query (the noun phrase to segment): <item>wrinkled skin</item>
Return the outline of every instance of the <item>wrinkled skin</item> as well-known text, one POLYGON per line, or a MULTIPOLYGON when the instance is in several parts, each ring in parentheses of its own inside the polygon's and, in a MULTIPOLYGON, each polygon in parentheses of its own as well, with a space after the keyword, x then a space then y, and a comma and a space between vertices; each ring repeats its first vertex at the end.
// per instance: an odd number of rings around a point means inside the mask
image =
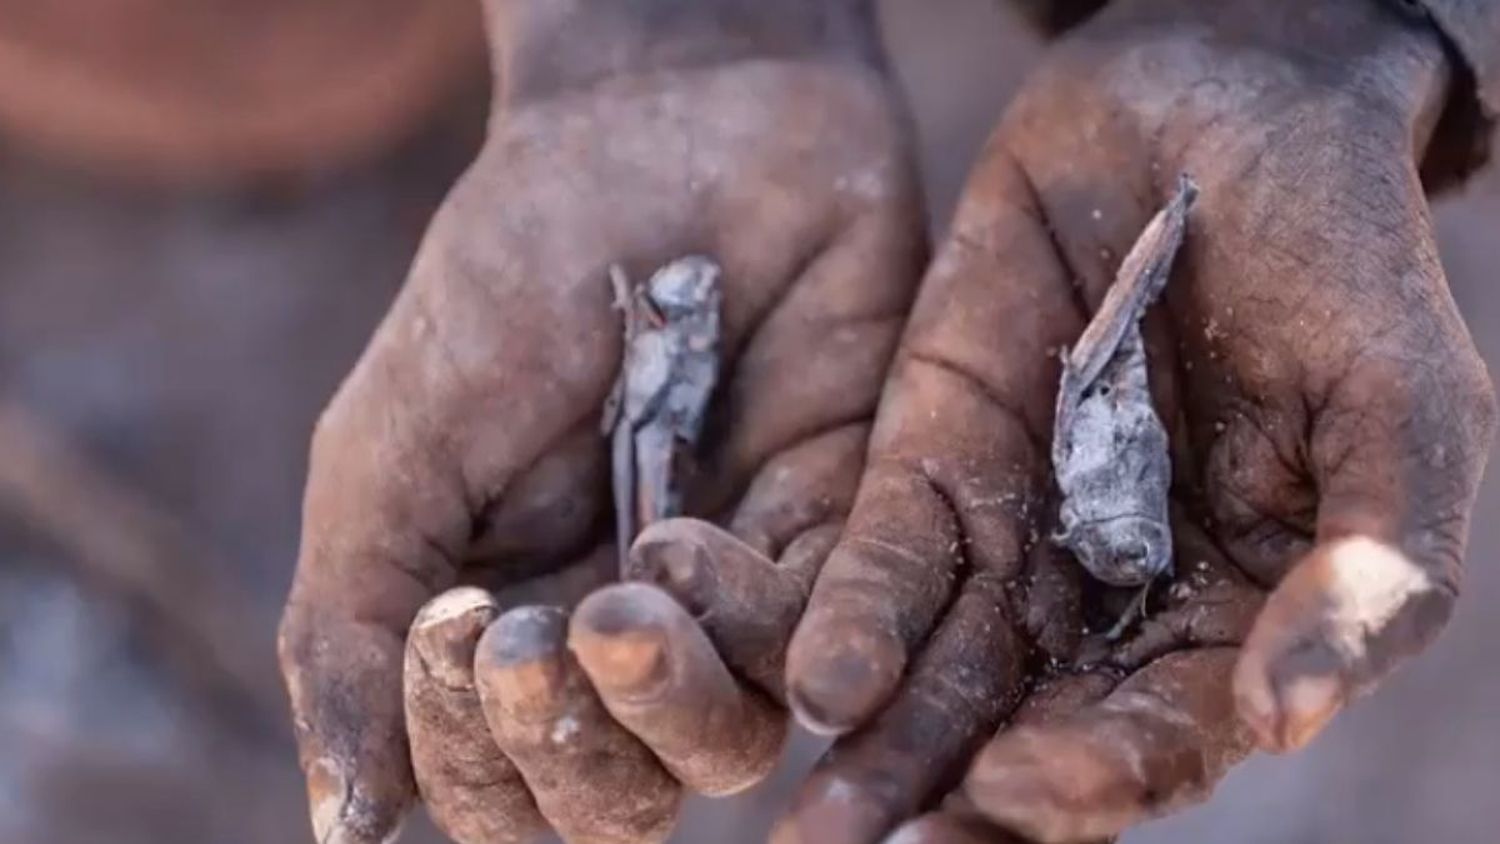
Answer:
MULTIPOLYGON (((1306 745, 1336 712, 1437 636, 1458 593, 1468 520, 1495 426, 1494 392, 1447 289, 1417 168, 1450 88, 1450 69, 1434 32, 1368 0, 1297 3, 1119 0, 1058 46, 1010 107, 973 174, 950 234, 925 279, 878 415, 868 464, 844 538, 828 559, 788 653, 788 697, 801 719, 835 734, 856 729, 923 680, 933 652, 971 639, 1012 640, 986 664, 947 664, 944 682, 927 684, 920 721, 946 742, 978 741, 1004 721, 942 813, 911 822, 892 842, 1092 841, 1206 796, 1224 772, 1254 747, 1283 751, 1306 745), (1203 187, 1173 279, 1145 325, 1152 387, 1173 441, 1177 585, 1157 588, 1150 619, 1112 646, 1092 634, 1112 621, 1123 596, 1090 579, 1042 539, 1051 531, 1047 440, 1061 348, 1072 343, 1103 296, 1117 263, 1185 170, 1203 187)), ((838 780, 824 798, 801 803, 783 826, 785 841, 855 842, 921 808, 880 776, 853 777, 834 762, 813 777, 838 780), (849 805, 860 807, 855 825, 828 821, 849 805)), ((929 740, 887 750, 887 771, 920 769, 929 740)))
MULTIPOLYGON (((857 484, 870 418, 926 255, 906 122, 879 59, 871 13, 864 2, 606 0, 487 0, 499 84, 487 144, 434 219, 403 291, 318 424, 312 445, 300 559, 280 633, 279 653, 289 689, 318 841, 373 844, 390 836, 419 793, 437 824, 461 844, 525 841, 552 827, 572 843, 663 841, 684 789, 719 794, 746 788, 770 769, 785 731, 778 653, 715 651, 704 628, 657 588, 637 583, 598 591, 573 614, 524 604, 569 605, 613 574, 606 443, 599 432, 602 407, 620 365, 621 315, 612 309, 608 267, 619 262, 637 282, 666 262, 691 253, 713 256, 723 267, 726 364, 688 506, 732 529, 734 535, 689 522, 771 574, 759 581, 781 605, 776 619, 756 611, 739 633, 772 651, 782 648, 857 484)), ((693 560, 657 561, 646 539, 638 573, 692 593, 693 560)))

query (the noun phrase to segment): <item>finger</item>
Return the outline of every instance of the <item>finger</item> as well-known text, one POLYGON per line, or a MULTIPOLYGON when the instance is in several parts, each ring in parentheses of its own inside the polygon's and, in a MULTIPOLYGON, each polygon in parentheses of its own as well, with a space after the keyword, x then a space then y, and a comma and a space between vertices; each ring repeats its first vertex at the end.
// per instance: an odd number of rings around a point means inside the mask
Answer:
POLYGON ((893 693, 909 659, 948 602, 961 564, 1009 579, 1017 575, 1046 491, 1045 431, 1049 428, 1059 369, 1048 351, 1059 348, 1082 327, 1071 287, 1023 175, 1000 144, 994 142, 971 182, 950 238, 927 275, 891 375, 871 441, 870 458, 844 538, 825 565, 788 654, 788 698, 802 723, 815 731, 839 734, 867 720, 893 693))
POLYGON ((1072 662, 1077 658, 1079 645, 1084 634, 1083 583, 1083 569, 1063 547, 1048 540, 1035 543, 1028 554, 1024 581, 1027 587, 1022 621, 1029 640, 1044 658, 1051 664, 1072 662))
POLYGON ((541 813, 567 844, 648 844, 667 840, 681 800, 681 788, 644 746, 611 718, 566 646, 568 618, 560 609, 524 606, 504 613, 481 637, 476 653, 475 674, 486 719, 494 739, 524 777, 541 813))
MULTIPOLYGON (((428 420, 382 408, 374 394, 394 387, 400 376, 371 364, 355 375, 320 421, 313 442, 298 566, 279 632, 278 653, 290 696, 302 767, 306 776, 315 837, 322 844, 378 844, 394 835, 415 794, 403 719, 402 669, 406 629, 422 604, 454 581, 453 556, 461 544, 468 513, 458 472, 436 452, 438 439, 428 420)), ((389 356, 374 353, 366 358, 376 362, 389 356)))
POLYGON ((767 698, 739 686, 693 619, 667 593, 646 584, 630 583, 607 588, 592 595, 579 606, 569 629, 568 643, 613 718, 641 740, 684 785, 697 792, 714 796, 736 793, 760 781, 774 766, 786 733, 786 719, 767 698))
POLYGON ((448 591, 427 604, 419 613, 409 634, 405 662, 406 721, 416 782, 429 816, 443 832, 460 844, 519 844, 533 839, 548 829, 516 768, 490 738, 474 677, 475 648, 482 633, 500 614, 495 600, 483 590, 466 587, 448 591))
MULTIPOLYGON (((594 413, 608 388, 610 363, 619 354, 617 327, 607 309, 607 293, 595 274, 605 239, 586 251, 568 253, 568 266, 548 265, 546 275, 557 284, 529 285, 535 250, 509 250, 490 244, 481 254, 466 249, 456 230, 475 194, 461 188, 433 225, 400 297, 321 419, 313 438, 297 569, 280 630, 279 655, 288 686, 317 838, 324 844, 376 844, 392 837, 415 794, 403 718, 402 670, 406 631, 421 605, 453 583, 475 526, 474 502, 492 502, 491 509, 504 510, 508 492, 536 490, 526 479, 530 466, 548 475, 541 455, 594 413), (497 314, 491 303, 512 300, 524 284, 527 306, 497 314)), ((584 520, 592 510, 588 490, 558 490, 581 503, 571 511, 584 520)), ((552 539, 568 533, 554 526, 552 539)))
POLYGON ((984 574, 967 582, 951 611, 916 664, 901 692, 870 726, 839 741, 807 781, 771 837, 774 844, 861 844, 878 841, 902 820, 909 817, 954 781, 976 747, 1016 705, 1021 691, 1022 666, 1015 634, 1006 613, 1004 588, 998 579, 984 574))
POLYGON ((789 547, 779 566, 733 535, 712 524, 694 519, 673 519, 650 525, 633 544, 627 566, 627 577, 660 586, 688 611, 716 646, 725 663, 741 677, 781 701, 785 651, 795 625, 802 612, 818 567, 837 539, 838 526, 828 525, 805 533, 789 547))
MULTIPOLYGON (((978 813, 960 793, 949 797, 942 809, 909 822, 885 839, 884 844, 1028 844, 1021 839, 998 827, 978 813)), ((1010 720, 1012 726, 1045 725, 1065 719, 1084 707, 1098 702, 1118 685, 1118 680, 1106 672, 1090 671, 1042 678, 1031 690, 1010 720)))
POLYGON ((1277 587, 1254 625, 1234 680, 1239 710, 1263 749, 1282 752, 1304 748, 1353 697, 1374 685, 1401 658, 1413 654, 1430 642, 1448 619, 1457 590, 1457 572, 1442 580, 1394 547, 1365 537, 1353 537, 1316 547, 1277 587))
POLYGON ((730 523, 731 532, 770 559, 777 559, 789 543, 809 529, 843 519, 851 506, 858 485, 869 433, 869 424, 857 423, 840 427, 793 446, 770 460, 758 473, 740 503, 730 523))
POLYGON ((1133 675, 1102 701, 1059 719, 1003 731, 975 760, 961 790, 966 803, 997 824, 1025 838, 1044 844, 1085 841, 1112 836, 1135 824, 1204 799, 1221 777, 1250 751, 1250 735, 1237 720, 1228 683, 1237 654, 1234 649, 1218 648, 1172 654, 1133 675))
POLYGON ((1320 481, 1316 545, 1281 582, 1255 625, 1235 679, 1240 711, 1267 750, 1302 748, 1349 701, 1373 687, 1404 659, 1428 646, 1450 617, 1460 586, 1468 523, 1494 428, 1493 394, 1463 331, 1429 315, 1423 336, 1408 339, 1441 363, 1441 371, 1412 371, 1409 362, 1386 359, 1380 351, 1367 355, 1343 377, 1313 431, 1311 458, 1320 481))
POLYGON ((633 545, 627 565, 627 578, 654 583, 670 593, 699 621, 730 669, 777 700, 784 701, 784 655, 791 633, 804 608, 815 577, 838 535, 837 525, 848 511, 859 479, 868 432, 868 424, 847 424, 791 447, 763 465, 738 506, 729 532, 707 522, 683 518, 648 527, 633 545))
MULTIPOLYGON (((784 295, 758 314, 744 346, 732 353, 732 372, 720 393, 709 435, 718 442, 711 452, 718 485, 703 497, 713 513, 730 502, 771 458, 844 426, 867 423, 873 416, 896 342, 927 254, 917 183, 909 178, 906 162, 889 162, 906 177, 888 180, 897 195, 880 197, 873 208, 840 209, 841 230, 831 241, 817 245, 779 286, 784 295)), ((738 229, 721 247, 727 274, 738 264, 765 263, 765 242, 738 229)), ((725 312, 729 331, 735 331, 736 314, 725 312)))
POLYGON ((1228 581, 1213 581, 1198 587, 1189 586, 1180 591, 1189 592, 1184 600, 1142 620, 1137 630, 1123 641, 1115 643, 1109 650, 1108 664, 1130 672, 1172 652, 1196 648, 1237 646, 1245 641, 1266 601, 1263 593, 1244 584, 1228 581))

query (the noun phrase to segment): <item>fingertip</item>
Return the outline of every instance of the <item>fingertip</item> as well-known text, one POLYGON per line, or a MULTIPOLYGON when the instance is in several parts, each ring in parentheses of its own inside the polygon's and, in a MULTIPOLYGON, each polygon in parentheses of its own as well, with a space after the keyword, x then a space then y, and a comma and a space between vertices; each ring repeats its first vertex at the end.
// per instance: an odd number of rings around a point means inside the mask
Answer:
POLYGON ((907 659, 905 643, 898 635, 884 630, 871 621, 855 617, 821 614, 808 619, 793 636, 787 663, 787 701, 800 724, 817 735, 841 736, 867 722, 894 693, 905 670, 907 659))
POLYGON ((304 604, 290 603, 279 633, 278 648, 287 685, 307 792, 310 817, 316 838, 323 844, 379 844, 397 831, 414 802, 416 791, 403 724, 402 678, 405 643, 385 627, 325 617, 304 604))
POLYGON ((1296 678, 1287 684, 1283 694, 1284 712, 1282 736, 1283 746, 1285 750, 1298 750, 1304 748, 1319 734, 1343 707, 1345 697, 1343 681, 1338 677, 1310 675, 1296 678))
POLYGON ((718 585, 717 568, 714 564, 715 553, 724 554, 726 548, 733 550, 742 543, 716 526, 695 519, 677 518, 654 523, 643 530, 631 548, 628 556, 626 575, 629 580, 654 584, 668 592, 692 615, 700 616, 712 606, 718 585))
POLYGON ((816 527, 791 541, 779 565, 735 535, 709 523, 693 519, 673 519, 648 526, 631 550, 630 577, 654 585, 670 594, 709 639, 722 659, 738 676, 779 701, 784 700, 785 654, 795 626, 801 617, 813 579, 838 529, 832 526, 816 527))
POLYGON ((1345 681, 1337 672, 1337 658, 1320 643, 1308 642, 1299 654, 1281 660, 1281 666, 1273 665, 1270 657, 1258 648, 1246 648, 1235 669, 1233 688, 1236 710, 1241 721, 1249 728, 1260 750, 1278 754, 1300 751, 1313 741, 1344 706, 1347 698, 1345 681), (1294 667, 1300 662, 1305 668, 1294 667))
POLYGON ((579 606, 569 630, 569 645, 612 717, 644 743, 685 786, 704 795, 721 796, 741 791, 764 778, 774 766, 786 734, 785 714, 762 696, 739 685, 704 632, 668 594, 647 584, 622 584, 598 591, 579 606))
POLYGON ((807 607, 789 643, 784 679, 789 705, 805 728, 822 735, 841 735, 868 723, 894 695, 913 655, 940 622, 961 579, 952 567, 960 560, 951 507, 930 482, 920 479, 898 466, 883 473, 874 470, 865 477, 865 490, 840 544, 831 550, 808 600, 807 607))
POLYGON ((384 844, 397 836, 414 801, 409 794, 377 796, 369 794, 360 782, 351 782, 346 773, 348 767, 328 756, 313 760, 306 768, 307 788, 314 837, 318 844, 384 844))
POLYGON ((1395 547, 1365 536, 1351 535, 1320 544, 1286 576, 1267 601, 1247 639, 1233 677, 1236 709, 1264 751, 1293 752, 1309 744, 1347 703, 1388 674, 1399 661, 1426 645, 1449 618, 1454 592, 1441 586, 1431 573, 1395 547))
POLYGON ((494 622, 483 636, 480 658, 487 664, 502 668, 509 668, 553 655, 559 651, 564 640, 569 618, 568 613, 561 608, 549 606, 521 606, 507 611, 494 622))
POLYGON ((551 717, 562 703, 566 681, 564 666, 559 665, 558 657, 564 652, 568 614, 559 608, 544 606, 524 606, 505 611, 482 635, 476 649, 474 661, 476 678, 486 701, 510 717, 525 720, 551 717))
POLYGON ((510 610, 492 625, 481 641, 475 669, 491 735, 524 776, 540 812, 563 840, 575 842, 615 842, 643 844, 666 841, 673 827, 683 791, 645 746, 612 718, 568 645, 570 616, 558 608, 533 606, 510 610))
POLYGON ((408 646, 426 675, 449 687, 472 686, 475 649, 480 636, 499 614, 498 606, 489 592, 473 587, 460 587, 441 594, 423 607, 417 615, 408 634, 408 646))
POLYGON ((671 654, 674 617, 684 612, 663 591, 644 584, 620 584, 594 592, 580 604, 569 626, 567 644, 600 692, 615 698, 650 698, 671 680, 671 654))

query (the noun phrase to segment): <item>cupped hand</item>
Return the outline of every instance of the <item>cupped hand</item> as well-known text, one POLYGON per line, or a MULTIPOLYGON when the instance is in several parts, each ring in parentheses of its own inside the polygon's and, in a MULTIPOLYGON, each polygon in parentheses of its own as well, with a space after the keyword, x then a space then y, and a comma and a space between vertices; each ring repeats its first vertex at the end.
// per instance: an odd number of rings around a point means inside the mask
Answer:
POLYGON ((743 552, 750 566, 779 558, 780 641, 783 645, 858 480, 870 417, 926 254, 906 122, 879 60, 868 3, 852 0, 700 3, 488 0, 498 82, 487 143, 434 219, 401 294, 319 422, 312 444, 299 563, 279 639, 318 841, 359 844, 388 840, 419 792, 438 825, 462 844, 524 841, 550 827, 572 842, 663 840, 683 789, 719 794, 744 788, 771 767, 786 723, 777 706, 780 653, 714 648, 699 624, 661 591, 640 583, 598 592, 571 617, 556 609, 611 577, 616 566, 602 410, 621 361, 621 314, 613 308, 609 268, 618 264, 636 282, 682 255, 707 255, 722 265, 724 368, 686 500, 692 513, 720 520, 734 536, 695 523, 664 522, 642 540, 636 571, 687 594, 694 537, 743 552))
POLYGON ((827 761, 783 830, 788 841, 867 841, 922 807, 917 787, 890 788, 892 781, 919 776, 931 799, 952 782, 910 760, 965 758, 1002 720, 1014 722, 979 753, 948 813, 916 821, 899 841, 1091 841, 1199 798, 1254 746, 1280 751, 1304 746, 1337 711, 1435 638, 1457 598, 1469 518, 1496 422, 1493 389, 1446 287, 1418 169, 1454 78, 1438 36, 1423 22, 1369 0, 1303 2, 1118 0, 1053 51, 1010 108, 973 174, 950 234, 925 279, 876 421, 868 463, 844 537, 827 561, 788 654, 788 699, 804 721, 859 745, 892 707, 923 707, 935 729, 909 741, 827 761), (1202 188, 1171 283, 1145 325, 1154 401, 1171 434, 1176 560, 1174 579, 1156 586, 1147 621, 1113 642, 1100 639, 1131 596, 1092 580, 1044 538, 1055 528, 1049 450, 1061 351, 1074 342, 1103 297, 1121 258, 1186 171, 1202 188), (826 823, 837 811, 865 818, 858 826, 826 823))

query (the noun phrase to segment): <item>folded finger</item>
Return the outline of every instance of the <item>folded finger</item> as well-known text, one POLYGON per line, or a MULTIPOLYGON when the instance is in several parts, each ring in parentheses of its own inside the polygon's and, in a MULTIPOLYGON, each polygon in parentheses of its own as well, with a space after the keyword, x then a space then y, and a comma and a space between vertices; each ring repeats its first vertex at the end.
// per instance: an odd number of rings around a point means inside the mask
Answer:
POLYGON ((977 756, 962 786, 962 801, 992 822, 1023 837, 1044 844, 1071 844, 1113 836, 1133 825, 1204 799, 1226 772, 1250 751, 1251 738, 1235 714, 1229 682, 1238 651, 1219 647, 1169 655, 1133 675, 1101 701, 1062 717, 1005 730, 977 756))
POLYGON ((531 840, 547 829, 517 769, 490 738, 474 677, 474 652, 480 636, 500 612, 493 598, 482 590, 468 587, 452 590, 431 601, 419 613, 409 634, 405 662, 406 722, 417 786, 431 819, 446 834, 460 844, 517 844, 531 840))
POLYGON ((627 583, 600 590, 580 604, 569 628, 568 645, 614 719, 647 746, 673 775, 691 790, 708 795, 731 795, 760 781, 774 766, 787 730, 786 718, 768 698, 739 684, 721 660, 707 636, 680 605, 660 589, 641 583, 627 583))
POLYGON ((568 844, 655 844, 669 837, 681 799, 681 788, 645 746, 611 718, 566 646, 568 618, 560 609, 524 606, 504 613, 481 637, 475 656, 475 675, 486 720, 495 741, 520 771, 543 817, 568 844))
POLYGON ((679 602, 706 632, 726 664, 740 676, 778 700, 782 699, 784 655, 793 630, 802 612, 819 566, 838 537, 838 526, 829 525, 816 528, 793 541, 779 566, 737 537, 710 523, 692 519, 674 519, 650 525, 633 545, 627 565, 627 577, 659 586, 679 602))
POLYGON ((869 428, 867 423, 846 424, 788 448, 763 465, 738 505, 727 531, 703 520, 677 519, 649 526, 631 547, 625 577, 656 584, 676 598, 696 619, 735 673, 779 701, 784 701, 784 663, 787 644, 804 609, 812 583, 832 547, 858 484, 869 428))

